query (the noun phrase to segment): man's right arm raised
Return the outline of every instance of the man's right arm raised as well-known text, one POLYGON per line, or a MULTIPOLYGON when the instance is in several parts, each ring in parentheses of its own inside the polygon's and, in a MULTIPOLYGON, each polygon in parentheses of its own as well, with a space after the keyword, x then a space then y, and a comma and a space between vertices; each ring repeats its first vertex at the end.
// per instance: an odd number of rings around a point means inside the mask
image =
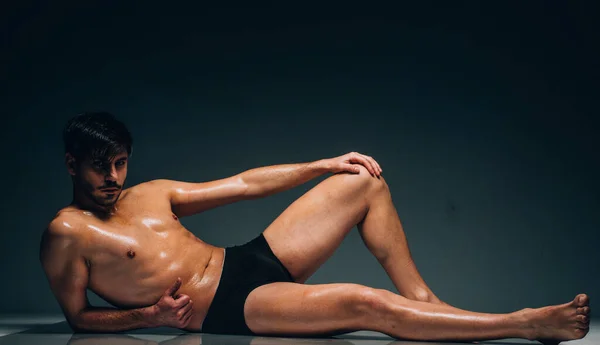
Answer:
POLYGON ((62 221, 57 218, 51 222, 41 238, 39 257, 51 289, 59 304, 68 323, 75 332, 116 332, 143 328, 158 327, 152 321, 152 307, 123 310, 105 307, 95 307, 91 306, 86 294, 89 276, 89 270, 84 257, 81 254, 80 248, 82 236, 78 235, 76 229, 65 226, 62 221))

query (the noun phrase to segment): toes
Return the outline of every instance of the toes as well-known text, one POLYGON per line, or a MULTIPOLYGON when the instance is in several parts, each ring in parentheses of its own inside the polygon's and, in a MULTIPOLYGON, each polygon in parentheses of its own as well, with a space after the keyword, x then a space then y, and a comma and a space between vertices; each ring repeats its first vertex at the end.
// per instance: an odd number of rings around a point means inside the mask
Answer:
POLYGON ((587 315, 585 315, 581 314, 583 315, 578 315, 576 316, 576 320, 582 323, 587 323, 589 319, 588 319, 587 315))
POLYGON ((575 331, 575 335, 579 338, 583 338, 589 332, 589 328, 584 329, 578 328, 576 328, 575 331))
POLYGON ((578 307, 582 307, 588 305, 589 303, 589 297, 585 294, 578 294, 575 298, 575 303, 578 307))
POLYGON ((589 314, 590 312, 590 308, 589 306, 586 306, 582 307, 578 307, 577 310, 577 314, 589 314))

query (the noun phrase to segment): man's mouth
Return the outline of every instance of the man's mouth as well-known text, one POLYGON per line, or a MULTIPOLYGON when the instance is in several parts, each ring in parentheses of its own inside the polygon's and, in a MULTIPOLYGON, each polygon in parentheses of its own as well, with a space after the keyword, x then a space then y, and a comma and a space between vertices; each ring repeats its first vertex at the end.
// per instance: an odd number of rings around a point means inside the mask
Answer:
POLYGON ((110 193, 115 192, 119 190, 118 188, 104 188, 100 190, 106 192, 110 193))

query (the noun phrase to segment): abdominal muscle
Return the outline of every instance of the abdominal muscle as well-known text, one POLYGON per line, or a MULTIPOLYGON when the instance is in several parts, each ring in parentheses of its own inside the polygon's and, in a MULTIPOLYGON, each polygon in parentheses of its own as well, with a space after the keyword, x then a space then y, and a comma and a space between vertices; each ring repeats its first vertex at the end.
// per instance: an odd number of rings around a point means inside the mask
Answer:
POLYGON ((155 239, 151 241, 143 236, 137 237, 141 246, 130 248, 104 248, 89 256, 90 267, 89 288, 100 297, 120 309, 132 309, 150 306, 156 303, 175 282, 177 278, 181 278, 181 286, 172 297, 177 298, 180 294, 188 295, 193 302, 193 314, 185 330, 200 331, 206 314, 215 294, 221 274, 225 253, 224 249, 206 243, 188 233, 182 237, 180 232, 178 235, 173 234, 159 246, 155 239), (125 252, 125 255, 120 257, 113 254, 125 252))
POLYGON ((184 329, 190 331, 201 331, 203 322, 206 316, 208 310, 216 292, 222 272, 225 255, 225 250, 222 248, 214 247, 209 261, 199 282, 190 285, 188 291, 188 286, 182 286, 183 289, 181 293, 188 294, 193 302, 193 315, 189 323, 184 329))

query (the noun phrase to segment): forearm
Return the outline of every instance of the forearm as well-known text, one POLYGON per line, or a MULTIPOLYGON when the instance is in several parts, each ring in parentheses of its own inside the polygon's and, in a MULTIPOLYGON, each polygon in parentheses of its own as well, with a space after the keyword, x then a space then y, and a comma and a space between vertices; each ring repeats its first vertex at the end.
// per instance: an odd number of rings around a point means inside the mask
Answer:
POLYGON ((151 314, 148 308, 141 308, 126 310, 112 308, 98 307, 89 307, 79 315, 76 322, 70 323, 75 332, 105 332, 110 333, 130 330, 142 328, 147 328, 158 327, 151 320, 151 314))
POLYGON ((257 198, 266 196, 287 190, 297 186, 326 173, 329 172, 325 159, 307 163, 284 164, 262 167, 251 169, 240 173, 240 176, 247 186, 246 196, 250 198, 257 198))

